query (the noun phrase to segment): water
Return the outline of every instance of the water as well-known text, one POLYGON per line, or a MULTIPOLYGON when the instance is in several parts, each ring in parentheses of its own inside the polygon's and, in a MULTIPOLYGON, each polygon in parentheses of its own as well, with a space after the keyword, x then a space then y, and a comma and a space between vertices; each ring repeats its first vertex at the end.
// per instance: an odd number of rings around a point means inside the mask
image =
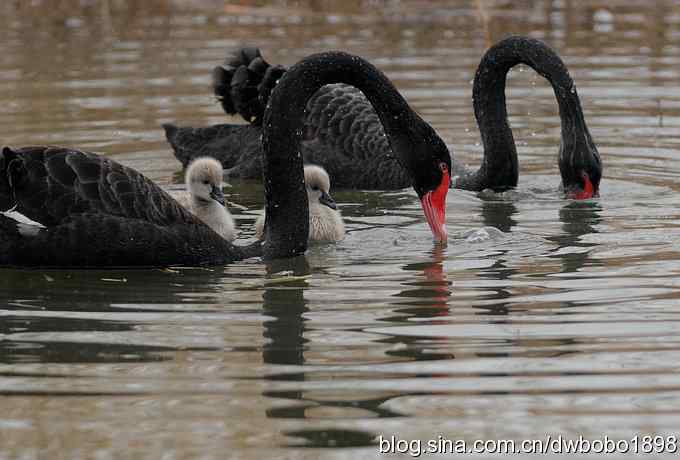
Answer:
MULTIPOLYGON (((441 436, 451 440, 543 439, 547 436, 628 439, 636 435, 676 435, 680 420, 680 282, 680 212, 676 204, 680 172, 679 5, 669 1, 595 1, 447 2, 266 2, 65 1, 2 3, 0 37, 0 131, 3 143, 16 146, 43 143, 73 145, 107 154, 166 185, 181 181, 180 166, 164 141, 161 122, 205 125, 226 120, 210 94, 210 71, 229 50, 246 43, 259 45, 270 62, 289 64, 312 52, 335 47, 361 54, 383 69, 464 162, 478 165, 481 149, 471 106, 471 78, 486 46, 512 32, 543 38, 561 53, 575 79, 589 125, 605 164, 600 200, 573 202, 560 199, 556 158, 560 124, 551 88, 528 68, 509 75, 508 107, 520 155, 520 188, 502 195, 450 192, 447 223, 451 237, 448 249, 435 248, 413 192, 335 192, 351 233, 337 246, 312 246, 307 257, 278 267, 250 261, 209 269, 84 271, 0 270, 0 458, 195 458, 375 458, 380 436, 425 441, 441 436)), ((261 184, 234 183, 227 198, 248 208, 235 214, 245 242, 252 237, 255 214, 264 205, 261 184)))

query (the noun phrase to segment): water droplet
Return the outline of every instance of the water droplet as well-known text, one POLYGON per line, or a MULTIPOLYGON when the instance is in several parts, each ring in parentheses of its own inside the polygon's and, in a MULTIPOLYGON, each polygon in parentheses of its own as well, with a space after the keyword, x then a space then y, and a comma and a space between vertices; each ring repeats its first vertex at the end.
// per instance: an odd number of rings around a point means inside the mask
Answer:
POLYGON ((610 23, 614 20, 614 15, 609 11, 603 8, 602 9, 598 9, 593 15, 593 19, 597 22, 606 23, 610 23))
POLYGON ((80 18, 76 17, 69 17, 71 18, 67 18, 64 24, 67 28, 78 28, 82 26, 84 21, 80 18))

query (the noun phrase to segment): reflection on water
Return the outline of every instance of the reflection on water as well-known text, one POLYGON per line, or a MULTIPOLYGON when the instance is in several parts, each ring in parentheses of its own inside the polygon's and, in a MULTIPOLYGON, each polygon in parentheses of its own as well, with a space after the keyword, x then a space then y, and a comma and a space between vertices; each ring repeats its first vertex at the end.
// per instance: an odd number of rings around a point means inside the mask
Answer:
MULTIPOLYGON (((435 248, 413 192, 334 191, 348 225, 348 237, 336 246, 313 246, 305 258, 268 265, 253 261, 208 269, 105 271, 0 270, 0 458, 114 458, 124 451, 141 458, 297 458, 302 457, 375 458, 377 435, 414 439, 532 439, 552 435, 618 438, 649 434, 676 434, 680 414, 679 333, 680 214, 675 194, 680 183, 680 90, 678 85, 680 5, 673 1, 555 1, 549 0, 444 2, 218 1, 62 0, 0 3, 5 25, 0 31, 0 124, 4 144, 66 144, 103 152, 165 184, 181 182, 180 166, 164 141, 160 124, 168 121, 197 126, 226 121, 210 93, 210 71, 229 50, 246 43, 260 46, 268 61, 287 65, 316 50, 338 48, 361 54, 385 70, 423 117, 431 122, 461 161, 477 166, 482 153, 470 98, 475 68, 486 46, 512 32, 543 38, 560 51, 576 82, 588 122, 606 167, 599 200, 572 203, 559 198, 557 160, 560 125, 551 87, 529 69, 517 68, 508 76, 507 106, 520 157, 520 188, 500 194, 453 191, 448 198, 449 247, 435 248)), ((227 199, 246 207, 234 213, 244 240, 252 237, 254 219, 263 202, 261 184, 234 182, 227 199)))
POLYGON ((595 202, 583 201, 585 202, 571 202, 560 208, 559 215, 560 220, 563 224, 563 234, 551 238, 558 246, 557 251, 563 265, 562 273, 577 272, 589 263, 600 264, 588 259, 588 248, 593 247, 593 243, 584 243, 580 241, 583 236, 592 233, 597 233, 597 226, 601 221, 599 214, 601 207, 599 203, 595 202))
MULTIPOLYGON (((288 282, 283 286, 275 286, 266 287, 263 294, 262 313, 274 319, 264 322, 263 336, 267 341, 263 347, 262 358, 264 363, 279 365, 304 365, 305 332, 303 314, 309 311, 305 304, 303 293, 308 283, 303 279, 288 282)), ((269 265, 268 272, 276 274, 288 268, 294 277, 300 277, 309 274, 309 267, 306 260, 300 257, 292 261, 293 266, 283 267, 269 265)), ((275 375, 271 379, 283 378, 287 380, 303 380, 303 376, 275 375)), ((278 264, 289 265, 291 261, 277 261, 278 264)))
POLYGON ((506 233, 511 232, 514 226, 517 225, 517 221, 512 217, 517 213, 517 209, 515 205, 512 201, 501 200, 499 201, 483 201, 481 204, 481 213, 483 220, 485 226, 494 227, 506 233))

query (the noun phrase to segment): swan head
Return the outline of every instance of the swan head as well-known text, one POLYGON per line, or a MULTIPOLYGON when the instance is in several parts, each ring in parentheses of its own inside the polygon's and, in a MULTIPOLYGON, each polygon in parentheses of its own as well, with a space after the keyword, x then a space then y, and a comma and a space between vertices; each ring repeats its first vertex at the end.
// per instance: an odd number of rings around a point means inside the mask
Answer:
POLYGON ((330 194, 330 179, 328 174, 324 168, 316 165, 306 165, 304 168, 304 176, 306 188, 310 205, 318 203, 334 210, 337 209, 337 204, 330 194))
POLYGON ((579 153, 568 155, 564 152, 560 152, 559 163, 563 187, 566 198, 571 199, 587 199, 599 197, 599 187, 602 174, 602 165, 600 157, 596 147, 592 144, 585 142, 583 146, 579 149, 579 153))
POLYGON ((435 242, 446 244, 448 237, 446 225, 446 199, 451 183, 451 158, 448 148, 432 129, 432 136, 424 136, 427 140, 427 151, 411 157, 411 161, 406 162, 413 178, 413 187, 419 197, 424 214, 432 232, 435 242))
POLYGON ((193 198, 200 202, 207 203, 214 201, 224 206, 225 202, 222 187, 223 169, 221 163, 213 158, 207 157, 200 157, 191 162, 187 169, 185 178, 187 189, 193 198))

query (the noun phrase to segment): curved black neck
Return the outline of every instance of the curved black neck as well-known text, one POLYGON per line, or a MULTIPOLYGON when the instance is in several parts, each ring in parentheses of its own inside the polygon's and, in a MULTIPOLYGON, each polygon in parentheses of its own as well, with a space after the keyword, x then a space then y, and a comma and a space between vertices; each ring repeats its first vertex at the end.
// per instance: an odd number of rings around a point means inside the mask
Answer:
POLYGON ((427 176, 431 173, 432 145, 439 143, 445 147, 432 128, 413 111, 386 76, 368 62, 356 56, 341 52, 327 52, 310 56, 289 69, 280 80, 272 93, 265 113, 263 127, 264 175, 266 202, 266 239, 263 256, 270 259, 296 256, 306 250, 309 224, 307 200, 303 178, 302 161, 300 146, 305 108, 308 99, 324 85, 335 83, 345 83, 361 90, 373 106, 381 121, 393 151, 400 162, 411 174, 415 183, 427 183, 427 176))
POLYGON ((579 98, 573 81, 565 65, 556 53, 541 41, 525 37, 509 37, 490 48, 482 59, 475 76, 473 92, 474 108, 484 147, 484 157, 482 165, 476 175, 480 188, 489 188, 500 190, 516 186, 518 178, 518 161, 513 135, 507 120, 505 90, 507 73, 514 66, 521 63, 529 66, 551 83, 558 103, 561 123, 560 169, 564 183, 571 179, 570 175, 576 174, 579 166, 585 167, 597 152, 585 122, 579 98))

